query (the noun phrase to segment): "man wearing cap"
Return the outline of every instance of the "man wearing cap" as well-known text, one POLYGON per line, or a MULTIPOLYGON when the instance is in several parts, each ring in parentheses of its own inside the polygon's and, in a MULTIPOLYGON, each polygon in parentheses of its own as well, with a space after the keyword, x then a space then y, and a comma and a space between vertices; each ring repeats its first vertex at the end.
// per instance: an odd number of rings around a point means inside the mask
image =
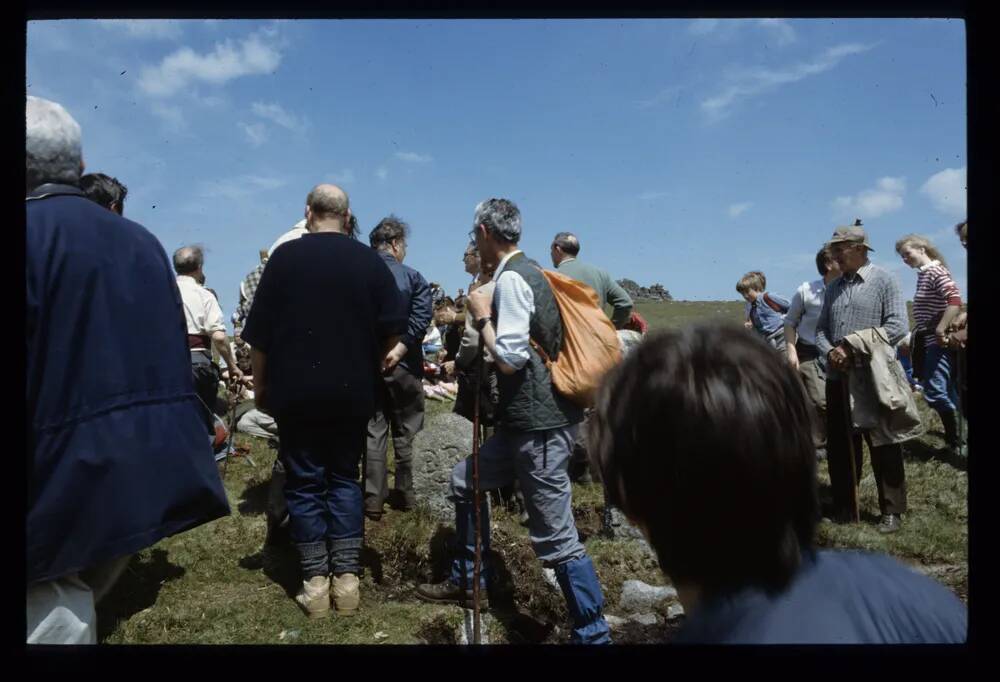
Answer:
MULTIPOLYGON (((828 443, 827 447, 835 520, 843 521, 847 515, 851 497, 850 447, 853 442, 855 472, 860 480, 862 451, 861 442, 862 432, 854 432, 847 418, 851 413, 845 388, 851 361, 845 337, 857 332, 881 327, 891 345, 895 346, 907 334, 907 315, 899 284, 890 273, 868 261, 868 253, 872 249, 859 219, 854 225, 837 227, 827 245, 843 273, 827 285, 816 331, 816 347, 830 361, 826 387, 828 443)), ((868 441, 877 488, 881 516, 879 531, 885 533, 896 532, 900 526, 900 517, 906 510, 906 488, 901 445, 897 442, 872 447, 870 430, 862 433, 868 441)))

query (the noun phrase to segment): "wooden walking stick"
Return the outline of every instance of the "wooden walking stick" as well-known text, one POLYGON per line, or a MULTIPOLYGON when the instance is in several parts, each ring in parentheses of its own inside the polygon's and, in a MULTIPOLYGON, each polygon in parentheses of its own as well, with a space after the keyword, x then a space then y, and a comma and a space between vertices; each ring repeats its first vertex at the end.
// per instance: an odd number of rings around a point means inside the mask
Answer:
POLYGON ((476 645, 481 644, 480 599, 481 541, 480 497, 479 474, 479 451, 480 429, 479 417, 480 407, 480 395, 484 368, 485 364, 483 360, 484 340, 480 332, 478 343, 476 372, 474 384, 473 429, 472 454, 475 539, 473 582, 473 640, 476 645))
POLYGON ((843 405, 843 412, 846 416, 847 450, 851 486, 849 499, 851 518, 854 523, 860 522, 860 516, 858 496, 858 480, 856 467, 860 453, 855 452, 853 433, 853 420, 850 400, 849 381, 849 374, 845 371, 841 382, 841 397, 843 405))

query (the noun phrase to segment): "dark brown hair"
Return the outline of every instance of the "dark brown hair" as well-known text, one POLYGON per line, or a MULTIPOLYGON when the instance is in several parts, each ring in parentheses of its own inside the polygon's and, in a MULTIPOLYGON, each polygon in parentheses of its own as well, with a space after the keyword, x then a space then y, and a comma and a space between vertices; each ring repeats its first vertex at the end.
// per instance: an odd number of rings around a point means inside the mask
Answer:
POLYGON ((699 586, 707 595, 753 585, 776 591, 788 585, 804 553, 810 551, 819 514, 815 454, 811 433, 813 414, 798 376, 766 343, 736 327, 715 324, 650 334, 603 382, 589 429, 590 457, 603 476, 610 502, 643 526, 666 574, 673 580, 699 586))

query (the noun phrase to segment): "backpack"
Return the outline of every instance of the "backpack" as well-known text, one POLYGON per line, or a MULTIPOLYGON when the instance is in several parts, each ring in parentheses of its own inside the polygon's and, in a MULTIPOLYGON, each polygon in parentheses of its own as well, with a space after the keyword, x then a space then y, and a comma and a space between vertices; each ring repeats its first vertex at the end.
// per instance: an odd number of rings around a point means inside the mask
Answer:
POLYGON ((594 404, 596 391, 607 372, 622 360, 619 339, 615 328, 602 309, 595 291, 585 284, 555 271, 541 270, 550 287, 562 319, 563 329, 562 346, 555 361, 551 360, 534 338, 530 340, 531 345, 539 355, 551 373, 553 385, 558 393, 581 407, 590 407, 594 404))

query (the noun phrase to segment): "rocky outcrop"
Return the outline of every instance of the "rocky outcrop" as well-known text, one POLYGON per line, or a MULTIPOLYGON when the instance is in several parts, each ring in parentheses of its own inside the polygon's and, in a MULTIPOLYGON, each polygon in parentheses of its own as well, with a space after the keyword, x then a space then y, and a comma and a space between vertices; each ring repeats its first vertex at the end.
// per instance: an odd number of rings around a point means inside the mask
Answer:
POLYGON ((649 287, 644 287, 629 279, 625 278, 616 282, 635 300, 672 301, 673 299, 669 291, 660 284, 656 283, 649 287))

